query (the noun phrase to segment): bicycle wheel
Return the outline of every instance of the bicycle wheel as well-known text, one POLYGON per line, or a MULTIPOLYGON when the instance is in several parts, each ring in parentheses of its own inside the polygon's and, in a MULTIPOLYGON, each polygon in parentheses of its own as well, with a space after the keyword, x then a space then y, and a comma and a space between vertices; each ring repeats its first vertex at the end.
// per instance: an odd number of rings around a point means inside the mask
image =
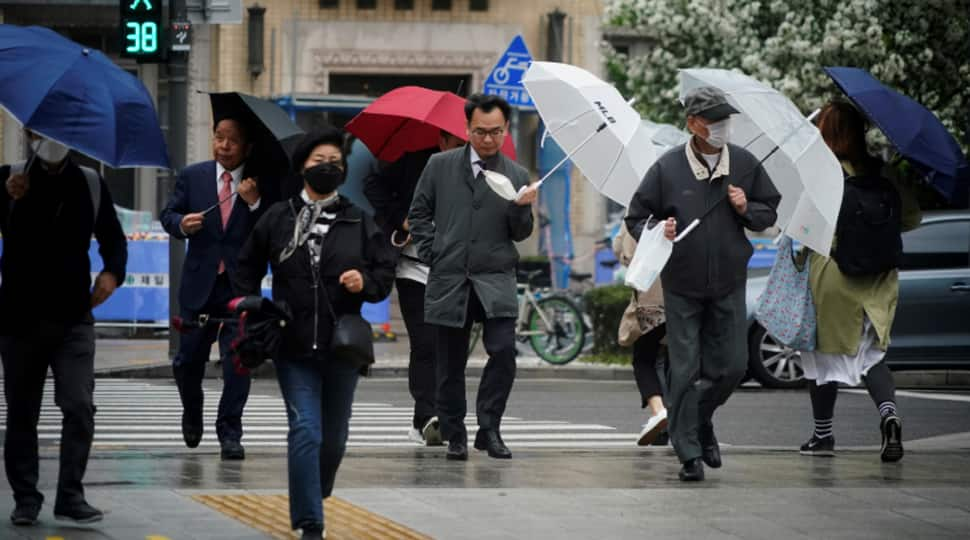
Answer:
POLYGON ((470 357, 472 353, 481 339, 482 331, 482 323, 476 322, 472 325, 471 329, 468 348, 468 354, 470 357))
POLYGON ((538 301, 538 310, 534 309, 530 310, 528 322, 529 331, 539 333, 530 337, 530 344, 540 358, 549 363, 559 365, 566 364, 572 361, 581 353, 585 339, 584 325, 581 312, 572 301, 564 297, 546 297, 538 301), (545 319, 540 314, 540 310, 545 319))

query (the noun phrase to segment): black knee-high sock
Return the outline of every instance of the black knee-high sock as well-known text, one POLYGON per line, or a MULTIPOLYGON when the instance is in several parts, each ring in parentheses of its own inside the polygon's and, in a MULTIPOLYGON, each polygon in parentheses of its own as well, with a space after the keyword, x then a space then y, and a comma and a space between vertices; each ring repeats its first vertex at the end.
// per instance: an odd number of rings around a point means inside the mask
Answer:
POLYGON ((871 368, 864 378, 869 393, 880 413, 881 417, 896 415, 895 392, 895 387, 893 377, 885 361, 881 361, 876 365, 871 368))
POLYGON ((813 413, 815 424, 814 436, 817 438, 823 438, 833 435, 833 423, 834 411, 838 390, 837 383, 832 382, 822 385, 817 385, 815 381, 809 381, 809 391, 812 404, 813 413))

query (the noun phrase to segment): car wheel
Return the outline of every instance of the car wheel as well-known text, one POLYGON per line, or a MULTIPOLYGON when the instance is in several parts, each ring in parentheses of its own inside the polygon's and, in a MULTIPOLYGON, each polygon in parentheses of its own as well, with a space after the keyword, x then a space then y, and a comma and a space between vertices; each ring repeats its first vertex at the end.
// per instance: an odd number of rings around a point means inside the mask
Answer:
POLYGON ((800 353, 795 350, 781 344, 771 337, 760 324, 754 323, 749 333, 749 374, 764 386, 768 388, 802 388, 807 384, 802 367, 800 353))

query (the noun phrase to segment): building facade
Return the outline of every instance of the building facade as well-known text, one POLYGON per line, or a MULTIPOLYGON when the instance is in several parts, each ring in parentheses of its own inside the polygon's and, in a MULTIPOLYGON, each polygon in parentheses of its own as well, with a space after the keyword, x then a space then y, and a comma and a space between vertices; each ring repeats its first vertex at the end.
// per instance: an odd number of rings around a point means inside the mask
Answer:
MULTIPOLYGON (((375 97, 397 86, 416 84, 466 95, 481 89, 489 73, 513 37, 521 34, 534 58, 558 60, 578 65, 598 74, 603 70, 599 52, 603 0, 254 0, 244 0, 236 7, 241 13, 241 24, 206 24, 219 9, 233 0, 188 0, 193 25, 189 69, 187 162, 210 159, 211 113, 205 91, 241 91, 287 104, 299 124, 306 129, 323 122, 341 125, 375 97)), ((103 50, 121 66, 140 77, 157 100, 161 117, 166 125, 167 101, 164 65, 136 63, 119 57, 118 1, 103 0, 0 1, 0 16, 6 23, 47 25, 75 40, 103 50)), ((570 197, 571 224, 576 254, 588 253, 603 234, 607 203, 575 170, 570 197)), ((154 171, 107 171, 120 205, 156 212, 165 199, 154 171)), ((538 119, 532 111, 522 111, 515 126, 520 163, 535 171, 538 119)), ((18 127, 4 120, 2 149, 4 162, 23 154, 18 127)))

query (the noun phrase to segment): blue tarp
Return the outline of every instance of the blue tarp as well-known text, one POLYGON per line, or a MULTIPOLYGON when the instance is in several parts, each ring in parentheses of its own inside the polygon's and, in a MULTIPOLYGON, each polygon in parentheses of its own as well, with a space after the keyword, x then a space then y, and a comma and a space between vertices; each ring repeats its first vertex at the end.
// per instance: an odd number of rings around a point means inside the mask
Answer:
MULTIPOLYGON (((169 319, 169 277, 168 273, 169 257, 169 245, 167 240, 128 240, 128 255, 127 276, 124 286, 118 288, 110 299, 93 311, 97 320, 107 322, 138 322, 145 323, 160 322, 167 323, 169 319)), ((390 317, 389 298, 378 304, 364 304, 362 311, 363 316, 373 324, 381 324, 389 321, 390 317)), ((92 240, 89 255, 91 262, 92 273, 96 274, 103 266, 98 251, 97 241, 92 240)), ((268 279, 263 282, 263 295, 271 297, 270 284, 268 279)), ((0 253, 2 253, 2 239, 0 239, 0 253)))

